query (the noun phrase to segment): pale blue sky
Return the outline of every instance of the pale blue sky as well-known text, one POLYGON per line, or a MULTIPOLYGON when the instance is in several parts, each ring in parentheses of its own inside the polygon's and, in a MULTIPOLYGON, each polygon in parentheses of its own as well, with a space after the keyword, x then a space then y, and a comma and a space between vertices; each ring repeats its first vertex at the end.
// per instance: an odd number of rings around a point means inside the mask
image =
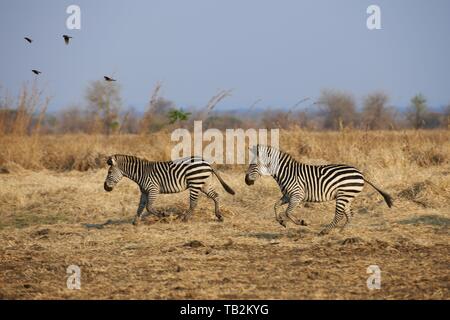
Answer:
POLYGON ((203 106, 218 89, 234 89, 233 96, 223 101, 220 105, 227 108, 246 108, 258 99, 262 99, 259 107, 270 106, 290 107, 303 97, 317 98, 322 88, 332 88, 352 92, 359 102, 365 94, 382 89, 390 95, 392 105, 407 106, 412 95, 421 92, 428 98, 430 105, 438 107, 450 103, 450 1, 446 0, 327 0, 203 0, 95 1, 73 0, 69 1, 53 0, 26 1, 20 0, 1 0, 0 5, 0 85, 15 96, 21 84, 34 78, 31 69, 40 69, 43 73, 38 79, 53 98, 50 106, 53 111, 77 103, 83 104, 84 91, 89 82, 111 74, 118 79, 122 87, 124 105, 142 109, 147 102, 152 88, 159 79, 163 82, 163 95, 182 107, 203 106), (369 31, 366 27, 366 8, 371 4, 380 5, 382 12, 382 30, 369 31), (65 24, 67 16, 66 9, 71 3, 81 6, 81 30, 67 30, 65 24), (62 33, 74 36, 73 42, 66 47, 62 39, 62 33), (36 40, 29 46, 23 39, 25 35, 36 40))

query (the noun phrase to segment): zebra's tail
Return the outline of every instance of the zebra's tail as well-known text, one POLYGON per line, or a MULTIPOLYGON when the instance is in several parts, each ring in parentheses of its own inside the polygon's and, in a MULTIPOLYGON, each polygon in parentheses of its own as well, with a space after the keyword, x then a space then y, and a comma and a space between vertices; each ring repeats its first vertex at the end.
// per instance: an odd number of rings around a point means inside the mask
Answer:
POLYGON ((377 191, 382 195, 389 208, 391 208, 393 204, 393 200, 391 196, 387 193, 383 191, 378 188, 373 184, 369 181, 364 178, 364 181, 368 183, 370 185, 377 191))
POLYGON ((235 192, 231 187, 227 185, 223 179, 221 177, 217 171, 213 168, 211 168, 213 173, 215 174, 218 179, 225 190, 229 193, 233 195, 235 194, 235 192))

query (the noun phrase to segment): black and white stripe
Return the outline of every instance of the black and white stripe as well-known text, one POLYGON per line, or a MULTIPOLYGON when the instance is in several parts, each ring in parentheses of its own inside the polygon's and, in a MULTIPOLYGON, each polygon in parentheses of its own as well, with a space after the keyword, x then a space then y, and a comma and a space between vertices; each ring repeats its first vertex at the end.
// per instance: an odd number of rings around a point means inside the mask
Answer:
POLYGON ((288 154, 270 146, 258 145, 253 149, 253 153, 256 157, 249 166, 245 178, 246 185, 251 185, 262 175, 271 175, 277 182, 282 192, 283 196, 276 202, 274 207, 276 219, 281 225, 286 226, 282 216, 277 213, 278 207, 285 204, 289 204, 284 215, 297 224, 303 224, 291 216, 292 212, 301 201, 310 202, 319 202, 336 200, 336 206, 335 215, 333 221, 324 228, 320 234, 326 234, 339 223, 341 219, 345 216, 346 220, 343 228, 349 223, 352 215, 351 202, 363 189, 365 181, 376 189, 383 197, 389 207, 392 207, 392 198, 386 193, 375 187, 372 183, 365 179, 362 173, 355 168, 347 165, 309 165, 298 162, 288 154))
POLYGON ((183 220, 187 220, 191 215, 197 204, 198 197, 200 192, 204 193, 207 197, 213 200, 215 204, 215 214, 219 221, 224 220, 219 209, 219 196, 211 184, 211 176, 214 174, 228 193, 234 194, 234 192, 223 180, 215 169, 206 161, 198 157, 193 157, 185 158, 173 161, 161 162, 153 162, 127 155, 113 155, 107 160, 107 164, 110 166, 104 184, 104 189, 111 192, 114 187, 124 176, 134 181, 139 185, 141 192, 141 196, 134 224, 138 223, 142 216, 142 213, 145 207, 150 214, 157 214, 152 206, 158 193, 166 194, 171 193, 177 193, 189 189, 190 195, 190 206, 187 212, 183 215, 183 220))

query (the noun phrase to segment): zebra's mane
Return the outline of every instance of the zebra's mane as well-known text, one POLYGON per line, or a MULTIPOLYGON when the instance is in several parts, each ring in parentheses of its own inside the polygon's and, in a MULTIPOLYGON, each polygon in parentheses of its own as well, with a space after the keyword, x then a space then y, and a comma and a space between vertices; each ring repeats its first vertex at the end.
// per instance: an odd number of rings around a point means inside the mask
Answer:
POLYGON ((120 165, 126 163, 146 163, 151 164, 155 162, 151 161, 150 161, 146 159, 137 157, 136 156, 119 154, 116 154, 111 157, 112 158, 118 163, 116 164, 120 165))
POLYGON ((290 154, 283 151, 275 147, 267 145, 262 145, 258 144, 257 146, 257 150, 258 154, 259 155, 267 150, 267 153, 274 156, 278 154, 280 158, 285 157, 283 158, 288 158, 291 160, 296 161, 290 154))

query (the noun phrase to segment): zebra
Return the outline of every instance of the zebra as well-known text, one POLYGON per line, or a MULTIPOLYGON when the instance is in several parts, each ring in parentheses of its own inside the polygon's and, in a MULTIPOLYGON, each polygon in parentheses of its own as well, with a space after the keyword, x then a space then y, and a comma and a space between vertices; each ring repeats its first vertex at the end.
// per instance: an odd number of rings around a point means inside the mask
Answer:
POLYGON ((245 176, 246 185, 252 185, 261 175, 271 175, 277 182, 283 195, 274 205, 275 218, 282 226, 287 227, 283 217, 277 213, 277 209, 284 204, 289 204, 284 215, 297 225, 306 225, 303 220, 297 221, 291 215, 293 211, 301 201, 308 202, 320 202, 336 200, 335 217, 318 235, 325 235, 339 223, 345 215, 346 221, 342 227, 342 231, 353 216, 351 208, 351 202, 363 189, 365 181, 381 194, 389 208, 394 204, 391 196, 378 188, 366 179, 361 172, 354 167, 342 164, 320 165, 309 165, 298 162, 289 154, 270 146, 256 145, 253 149, 253 154, 257 157, 250 163, 245 176))
POLYGON ((195 209, 200 192, 203 192, 206 196, 214 201, 215 207, 215 215, 220 222, 224 220, 219 208, 219 195, 214 189, 211 183, 211 178, 213 174, 217 177, 224 189, 233 196, 235 193, 232 188, 227 185, 216 170, 206 161, 200 157, 190 157, 179 159, 173 161, 157 162, 150 161, 129 155, 121 155, 117 154, 107 158, 107 163, 109 167, 107 176, 104 182, 104 189, 108 192, 112 191, 115 186, 124 176, 134 181, 139 185, 141 193, 140 200, 136 215, 133 221, 133 225, 137 225, 141 219, 144 208, 146 208, 149 214, 159 215, 152 206, 158 193, 162 194, 177 193, 189 189, 190 206, 186 213, 182 216, 182 221, 187 221, 190 217, 195 209))

